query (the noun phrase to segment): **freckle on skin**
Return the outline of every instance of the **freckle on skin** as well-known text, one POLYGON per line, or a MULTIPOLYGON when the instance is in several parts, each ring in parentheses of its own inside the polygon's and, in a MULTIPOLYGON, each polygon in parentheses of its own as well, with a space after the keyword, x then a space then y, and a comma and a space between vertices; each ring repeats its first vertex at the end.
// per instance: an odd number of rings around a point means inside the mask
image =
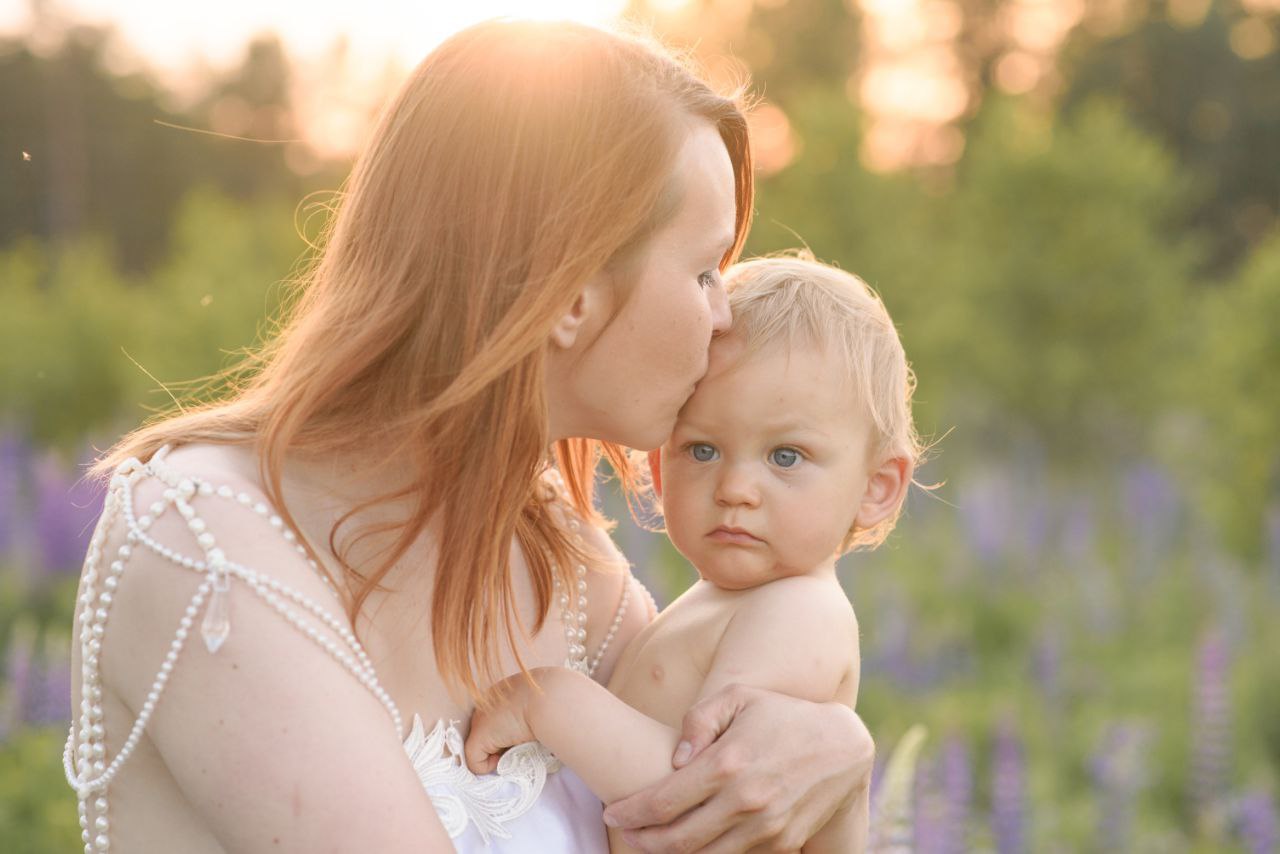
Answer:
POLYGON ((660 682, 664 679, 664 668, 659 664, 655 664, 652 669, 652 677, 655 681, 660 682))

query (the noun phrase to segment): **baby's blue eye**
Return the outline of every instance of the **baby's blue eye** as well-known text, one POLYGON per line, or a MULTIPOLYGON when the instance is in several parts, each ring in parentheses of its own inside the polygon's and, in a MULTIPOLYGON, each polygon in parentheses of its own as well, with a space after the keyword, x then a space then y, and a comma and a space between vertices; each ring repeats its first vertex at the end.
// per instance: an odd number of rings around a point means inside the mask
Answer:
POLYGON ((704 443, 696 443, 690 446, 690 452, 694 459, 700 462, 709 462, 716 458, 716 449, 711 445, 704 443))
POLYGON ((800 455, 796 450, 784 447, 773 450, 770 456, 771 461, 776 465, 783 468, 788 468, 794 466, 799 461, 800 455))

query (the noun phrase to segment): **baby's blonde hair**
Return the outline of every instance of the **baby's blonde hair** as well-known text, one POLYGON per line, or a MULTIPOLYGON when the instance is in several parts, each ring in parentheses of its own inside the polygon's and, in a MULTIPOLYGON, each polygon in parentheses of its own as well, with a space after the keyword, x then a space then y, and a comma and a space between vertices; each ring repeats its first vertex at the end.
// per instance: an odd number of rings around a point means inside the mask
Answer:
MULTIPOLYGON (((798 344, 816 345, 836 355, 846 368, 851 385, 874 423, 877 434, 870 450, 874 465, 891 458, 905 458, 909 463, 908 478, 922 460, 924 448, 914 426, 910 407, 916 381, 888 312, 878 295, 859 277, 817 261, 810 253, 805 251, 748 260, 732 265, 724 274, 733 320, 730 334, 740 337, 750 354, 781 343, 790 349, 798 344)), ((841 544, 840 552, 879 545, 893 529, 901 510, 901 503, 887 519, 870 528, 850 530, 841 544)))

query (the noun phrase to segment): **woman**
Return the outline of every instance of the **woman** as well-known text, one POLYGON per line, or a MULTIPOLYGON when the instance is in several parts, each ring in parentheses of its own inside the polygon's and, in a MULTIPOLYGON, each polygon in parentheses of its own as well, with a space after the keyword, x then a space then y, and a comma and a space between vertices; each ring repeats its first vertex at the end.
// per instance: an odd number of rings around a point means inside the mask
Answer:
MULTIPOLYGON (((512 754, 502 777, 470 778, 456 754, 476 697, 499 678, 534 666, 567 663, 606 681, 619 651, 652 615, 592 506, 593 470, 602 451, 629 481, 623 448, 657 448, 705 368, 709 339, 731 323, 717 275, 740 252, 749 224, 753 182, 742 112, 653 45, 577 25, 489 22, 455 35, 425 59, 385 114, 350 179, 326 242, 282 331, 264 350, 254 375, 228 399, 147 426, 122 440, 98 468, 117 472, 81 578, 74 722, 64 763, 79 796, 87 850, 442 850, 601 851, 601 805, 536 745, 512 754)), ((758 843, 794 850, 867 782, 872 747, 864 726, 847 710, 736 688, 695 707, 685 725, 693 759, 659 786, 612 806, 607 815, 647 850, 739 851, 758 843)))

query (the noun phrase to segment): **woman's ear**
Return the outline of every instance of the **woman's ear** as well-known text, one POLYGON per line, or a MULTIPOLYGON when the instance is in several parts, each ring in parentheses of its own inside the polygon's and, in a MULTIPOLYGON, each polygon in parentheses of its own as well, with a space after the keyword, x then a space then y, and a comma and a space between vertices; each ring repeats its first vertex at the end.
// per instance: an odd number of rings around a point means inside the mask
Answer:
POLYGON ((866 530, 891 517, 900 508, 912 479, 913 467, 906 457, 892 457, 881 462, 878 467, 869 472, 867 485, 855 519, 855 529, 866 530))
POLYGON ((568 310, 559 317, 553 325, 550 334, 550 339, 553 344, 563 350, 571 350, 579 341, 584 329, 595 321, 602 320, 608 303, 607 290, 608 283, 603 275, 598 274, 589 280, 575 298, 568 310))
POLYGON ((651 481, 656 495, 660 500, 662 496, 661 473, 661 449, 656 449, 649 452, 647 456, 651 475, 651 481))

